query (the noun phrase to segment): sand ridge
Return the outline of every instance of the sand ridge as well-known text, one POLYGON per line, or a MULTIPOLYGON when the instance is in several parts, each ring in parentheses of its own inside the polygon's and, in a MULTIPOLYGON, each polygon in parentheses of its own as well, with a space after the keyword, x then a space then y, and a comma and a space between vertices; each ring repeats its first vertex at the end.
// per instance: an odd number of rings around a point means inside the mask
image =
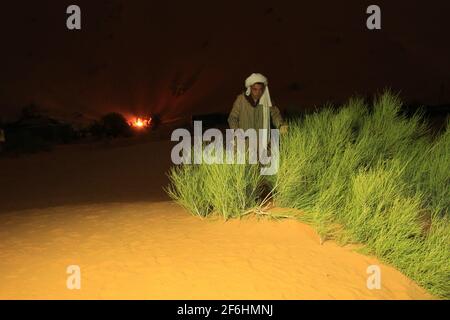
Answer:
POLYGON ((320 244, 318 236, 312 228, 293 219, 272 220, 250 217, 225 221, 215 218, 202 219, 192 216, 173 202, 104 203, 25 210, 0 214, 0 299, 267 299, 433 299, 423 289, 393 268, 380 263, 377 259, 359 254, 347 247, 341 247, 331 241, 320 244), (369 290, 366 285, 368 265, 379 265, 382 272, 382 286, 380 290, 369 290), (67 275, 66 268, 70 265, 79 265, 81 272, 81 290, 69 290, 66 286, 67 275))

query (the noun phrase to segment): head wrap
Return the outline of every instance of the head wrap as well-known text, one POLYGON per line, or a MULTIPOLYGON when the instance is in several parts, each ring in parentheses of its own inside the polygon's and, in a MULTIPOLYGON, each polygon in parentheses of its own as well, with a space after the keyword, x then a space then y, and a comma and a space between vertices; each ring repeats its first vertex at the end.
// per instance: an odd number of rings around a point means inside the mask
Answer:
POLYGON ((259 73, 252 73, 245 81, 245 86, 247 89, 245 95, 249 96, 251 92, 251 86, 255 84, 256 83, 263 83, 265 87, 263 94, 260 99, 260 102, 263 106, 270 107, 272 106, 268 85, 268 79, 263 75, 259 73))

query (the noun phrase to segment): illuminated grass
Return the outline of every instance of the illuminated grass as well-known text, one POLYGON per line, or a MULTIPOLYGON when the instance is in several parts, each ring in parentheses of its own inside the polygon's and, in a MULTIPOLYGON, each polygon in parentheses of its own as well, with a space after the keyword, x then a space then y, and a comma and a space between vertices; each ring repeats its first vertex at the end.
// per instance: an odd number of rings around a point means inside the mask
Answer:
POLYGON ((170 184, 166 189, 166 191, 170 197, 187 210, 193 214, 201 217, 205 217, 209 215, 213 208, 207 192, 208 190, 205 184, 202 167, 198 165, 184 165, 180 166, 175 166, 170 169, 168 176, 170 180, 170 184))
MULTIPOLYGON (((394 266, 434 294, 446 298, 450 298, 450 187, 450 124, 440 137, 432 139, 420 114, 408 117, 401 114, 401 102, 398 96, 386 91, 375 99, 373 106, 367 106, 361 98, 353 98, 340 108, 327 107, 320 111, 290 122, 288 135, 282 136, 280 150, 280 166, 277 176, 265 177, 265 182, 272 186, 274 203, 278 206, 300 209, 305 213, 299 218, 315 227, 323 240, 334 239, 343 244, 348 242, 364 244, 364 252, 376 255, 383 261, 394 266)), ((260 187, 264 181, 254 165, 200 165, 196 166, 182 166, 171 171, 169 195, 195 215, 205 216, 215 211, 227 218, 240 216, 253 207, 261 206, 260 187)))
POLYGON ((259 166, 252 164, 221 164, 216 163, 210 164, 193 165, 188 164, 172 168, 169 173, 170 184, 167 190, 169 196, 189 211, 195 215, 205 217, 213 213, 221 215, 226 219, 241 216, 245 211, 260 206, 262 201, 259 199, 262 180, 259 170, 259 166))
POLYGON ((450 298, 450 231, 449 223, 450 189, 450 128, 433 142, 428 135, 420 114, 407 118, 400 113, 401 103, 398 97, 387 91, 376 99, 372 109, 366 106, 362 100, 354 98, 337 111, 329 107, 290 124, 290 133, 282 140, 280 170, 276 178, 277 190, 275 197, 276 204, 285 207, 293 207, 306 211, 303 220, 315 226, 322 239, 334 238, 342 243, 353 242, 365 244, 364 250, 393 265, 434 294, 450 298))

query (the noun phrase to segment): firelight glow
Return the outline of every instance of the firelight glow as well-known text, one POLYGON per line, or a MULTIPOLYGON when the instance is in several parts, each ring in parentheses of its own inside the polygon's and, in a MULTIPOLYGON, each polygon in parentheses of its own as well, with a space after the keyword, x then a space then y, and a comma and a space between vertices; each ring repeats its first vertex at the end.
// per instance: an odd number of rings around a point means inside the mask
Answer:
POLYGON ((130 122, 130 126, 134 127, 139 129, 149 127, 151 123, 151 118, 146 119, 138 117, 134 119, 134 120, 130 122))

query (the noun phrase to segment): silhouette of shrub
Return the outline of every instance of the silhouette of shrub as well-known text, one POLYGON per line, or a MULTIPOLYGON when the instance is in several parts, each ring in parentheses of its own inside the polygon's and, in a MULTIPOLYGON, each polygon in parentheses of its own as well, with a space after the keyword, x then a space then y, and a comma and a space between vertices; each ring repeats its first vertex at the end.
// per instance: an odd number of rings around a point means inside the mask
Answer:
POLYGON ((109 113, 103 116, 100 123, 95 125, 94 130, 96 131, 100 131, 103 136, 116 138, 117 137, 130 137, 132 134, 131 128, 122 114, 113 112, 114 113, 109 113))

